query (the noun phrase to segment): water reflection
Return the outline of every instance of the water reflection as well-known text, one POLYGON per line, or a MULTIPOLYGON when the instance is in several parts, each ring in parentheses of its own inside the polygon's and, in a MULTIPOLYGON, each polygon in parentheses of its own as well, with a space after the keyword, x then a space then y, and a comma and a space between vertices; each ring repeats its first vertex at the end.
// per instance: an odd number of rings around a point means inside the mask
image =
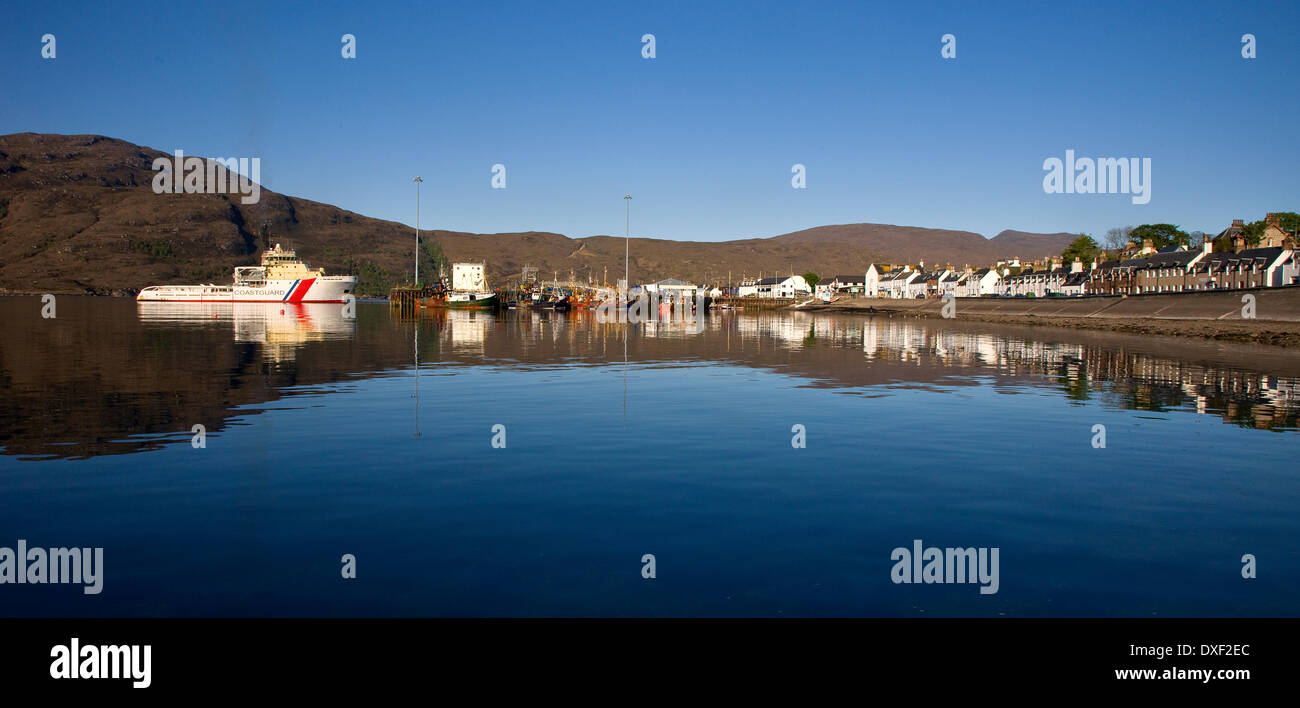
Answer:
POLYGON ((593 313, 441 311, 403 319, 382 304, 358 303, 353 319, 338 305, 140 303, 111 299, 61 298, 57 320, 41 319, 38 298, 0 298, 7 334, 0 343, 0 444, 5 454, 36 458, 82 457, 142 451, 189 439, 189 428, 198 420, 218 432, 230 418, 255 414, 261 405, 289 396, 316 396, 338 390, 338 385, 399 370, 411 374, 418 436, 420 372, 448 365, 523 368, 607 367, 623 379, 626 412, 629 365, 747 367, 774 371, 806 386, 879 396, 918 386, 940 391, 987 385, 1004 394, 1043 389, 1060 393, 1043 406, 1098 403, 1116 408, 1192 412, 1217 416, 1227 423, 1272 431, 1296 431, 1300 406, 1300 355, 1274 347, 902 318, 774 313, 714 313, 698 332, 695 323, 671 319, 640 325, 597 322, 593 313))
POLYGON ((306 343, 354 337, 356 330, 355 316, 347 316, 344 305, 319 303, 206 303, 138 302, 138 319, 147 326, 178 327, 208 326, 211 322, 223 327, 233 325, 233 342, 260 343, 263 356, 268 360, 278 362, 291 360, 306 343))

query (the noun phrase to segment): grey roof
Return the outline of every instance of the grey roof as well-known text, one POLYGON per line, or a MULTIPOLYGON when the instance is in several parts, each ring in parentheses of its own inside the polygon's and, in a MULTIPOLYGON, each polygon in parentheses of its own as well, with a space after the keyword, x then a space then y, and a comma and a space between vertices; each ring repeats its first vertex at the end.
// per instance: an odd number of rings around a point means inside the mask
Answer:
POLYGON ((1209 253, 1198 265, 1198 271, 1212 265, 1219 268, 1236 263, 1247 261, 1257 262, 1263 264, 1273 263, 1285 250, 1280 247, 1271 247, 1244 250, 1238 253, 1224 252, 1209 253))
POLYGON ((1215 240, 1226 237, 1231 237, 1243 234, 1243 228, 1233 225, 1220 232, 1214 239, 1215 240))
POLYGON ((1185 251, 1165 252, 1161 252, 1144 259, 1147 268, 1185 267, 1202 252, 1198 250, 1196 251, 1186 250, 1185 251))

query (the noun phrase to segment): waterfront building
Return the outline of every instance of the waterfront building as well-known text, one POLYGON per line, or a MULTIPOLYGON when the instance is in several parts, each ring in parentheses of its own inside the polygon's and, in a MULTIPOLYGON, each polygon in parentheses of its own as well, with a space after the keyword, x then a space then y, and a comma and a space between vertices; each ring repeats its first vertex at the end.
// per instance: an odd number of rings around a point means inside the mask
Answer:
POLYGON ((910 265, 905 265, 901 268, 893 269, 881 276, 879 283, 879 296, 887 298, 908 298, 908 290, 912 282, 921 274, 917 271, 913 270, 910 265))
POLYGON ((761 298, 792 298, 804 295, 809 295, 813 292, 802 275, 791 275, 789 276, 768 277, 761 279, 757 282, 757 296, 761 298))
POLYGON ((883 274, 874 263, 868 266, 864 275, 863 295, 867 297, 879 297, 879 286, 881 278, 883 274))

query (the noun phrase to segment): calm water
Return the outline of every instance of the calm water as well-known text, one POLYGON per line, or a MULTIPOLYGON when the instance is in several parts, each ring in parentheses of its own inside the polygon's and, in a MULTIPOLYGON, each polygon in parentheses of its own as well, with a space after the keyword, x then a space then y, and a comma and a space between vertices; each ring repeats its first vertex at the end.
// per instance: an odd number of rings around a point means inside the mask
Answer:
POLYGON ((1296 615, 1300 570, 1300 353, 1275 348, 961 323, 795 313, 714 315, 699 334, 669 322, 632 327, 595 323, 590 315, 452 313, 415 320, 392 317, 386 305, 361 303, 349 319, 339 306, 191 306, 63 297, 54 320, 41 319, 39 299, 0 297, 0 545, 104 547, 104 592, 88 597, 73 585, 0 585, 0 615, 558 615, 1179 616, 1296 615), (928 545, 1000 548, 999 592, 982 596, 974 584, 893 584, 891 551, 916 539, 928 545), (341 555, 357 557, 357 580, 341 579, 341 555), (1257 558, 1258 579, 1241 578, 1241 556, 1257 558), (655 554, 657 578, 643 580, 641 557, 655 554), (206 448, 191 446, 193 425, 206 426, 206 448), (806 448, 791 447, 794 425, 806 429, 806 448), (1092 447, 1097 423, 1106 426, 1106 448, 1092 447), (505 426, 506 448, 491 445, 497 424, 505 426))

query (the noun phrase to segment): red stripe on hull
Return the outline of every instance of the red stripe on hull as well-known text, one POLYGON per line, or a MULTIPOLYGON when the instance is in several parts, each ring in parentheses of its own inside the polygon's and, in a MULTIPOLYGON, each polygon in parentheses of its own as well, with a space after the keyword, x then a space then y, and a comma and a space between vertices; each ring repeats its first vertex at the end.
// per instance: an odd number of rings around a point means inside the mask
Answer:
POLYGON ((285 300, 290 303, 298 303, 303 302, 303 299, 316 279, 313 278, 302 281, 290 296, 285 300))

